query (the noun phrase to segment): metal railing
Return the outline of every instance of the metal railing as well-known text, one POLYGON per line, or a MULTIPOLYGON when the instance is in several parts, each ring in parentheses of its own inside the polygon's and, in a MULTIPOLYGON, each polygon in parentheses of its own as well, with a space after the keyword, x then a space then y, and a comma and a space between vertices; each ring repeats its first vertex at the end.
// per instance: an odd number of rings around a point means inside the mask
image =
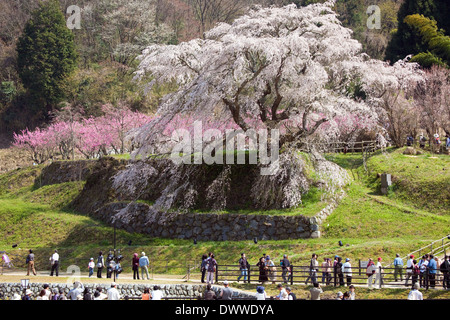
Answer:
POLYGON ((246 277, 238 265, 218 265, 215 272, 215 284, 226 280, 230 282, 239 281, 243 281, 249 283, 283 283, 292 285, 302 283, 307 284, 316 282, 330 286, 360 285, 379 288, 388 287, 405 287, 412 286, 415 282, 419 282, 423 288, 448 288, 450 284, 450 273, 442 273, 438 270, 430 270, 429 268, 423 273, 415 274, 404 267, 400 272, 397 268, 389 267, 378 267, 369 280, 369 275, 366 274, 367 268, 360 263, 358 266, 352 266, 350 272, 343 272, 333 266, 326 268, 320 266, 316 269, 311 269, 309 265, 291 265, 289 269, 279 266, 271 267, 273 271, 262 271, 256 267, 247 269, 246 277))
MULTIPOLYGON (((406 260, 412 255, 416 254, 420 259, 423 255, 428 254, 432 254, 435 256, 443 255, 447 255, 447 252, 450 252, 450 235, 448 235, 432 242, 428 245, 412 252, 403 257, 401 257, 402 260, 406 260)), ((384 267, 389 267, 393 265, 393 261, 387 265, 384 267)))
POLYGON ((305 143, 301 150, 308 152, 314 149, 319 152, 326 153, 352 153, 350 154, 359 153, 367 153, 372 154, 378 149, 377 145, 377 141, 361 141, 357 142, 329 142, 305 143))

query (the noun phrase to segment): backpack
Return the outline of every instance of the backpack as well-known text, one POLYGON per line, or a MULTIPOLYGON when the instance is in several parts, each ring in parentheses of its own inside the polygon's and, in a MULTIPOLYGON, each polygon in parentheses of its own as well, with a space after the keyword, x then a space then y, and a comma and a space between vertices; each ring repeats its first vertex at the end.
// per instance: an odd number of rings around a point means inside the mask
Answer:
POLYGON ((420 273, 420 269, 418 265, 416 264, 414 267, 413 272, 415 275, 419 275, 420 273))
POLYGON ((291 292, 289 295, 290 297, 291 295, 293 300, 297 300, 296 297, 296 295, 295 294, 291 292))

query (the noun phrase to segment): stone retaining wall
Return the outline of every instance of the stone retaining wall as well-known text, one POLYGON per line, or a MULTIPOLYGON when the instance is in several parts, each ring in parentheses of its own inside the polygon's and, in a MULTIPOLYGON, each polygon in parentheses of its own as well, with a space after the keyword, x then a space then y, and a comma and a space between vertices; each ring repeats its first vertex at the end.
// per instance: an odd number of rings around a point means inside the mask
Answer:
MULTIPOLYGON (((202 297, 205 290, 205 285, 175 284, 170 284, 162 285, 158 284, 162 291, 164 297, 180 297, 193 298, 202 297)), ((125 296, 132 297, 137 297, 141 296, 145 288, 153 289, 154 284, 121 284, 119 283, 117 287, 123 299, 125 296)), ((22 297, 23 293, 22 287, 20 283, 0 283, 0 292, 5 300, 11 300, 16 292, 22 297)), ((30 283, 30 290, 33 292, 32 297, 33 301, 37 297, 39 293, 43 288, 44 283, 30 283)), ((107 284, 85 284, 86 287, 90 288, 92 293, 94 293, 97 287, 102 287, 102 292, 106 293, 107 289, 111 286, 107 284)), ((50 290, 54 288, 63 289, 66 295, 72 288, 72 285, 64 284, 49 284, 50 290)), ((253 297, 253 295, 240 291, 234 290, 233 295, 234 297, 245 298, 253 297)), ((220 293, 222 287, 212 286, 212 290, 216 291, 216 295, 220 293)))
POLYGON ((250 240, 256 237, 261 240, 303 239, 320 237, 320 225, 333 211, 342 197, 343 191, 314 217, 306 217, 301 215, 293 216, 229 214, 203 213, 168 213, 154 212, 150 206, 144 203, 127 203, 121 202, 105 205, 94 213, 95 217, 109 224, 131 232, 147 234, 153 237, 206 240, 213 241, 228 241, 250 240))

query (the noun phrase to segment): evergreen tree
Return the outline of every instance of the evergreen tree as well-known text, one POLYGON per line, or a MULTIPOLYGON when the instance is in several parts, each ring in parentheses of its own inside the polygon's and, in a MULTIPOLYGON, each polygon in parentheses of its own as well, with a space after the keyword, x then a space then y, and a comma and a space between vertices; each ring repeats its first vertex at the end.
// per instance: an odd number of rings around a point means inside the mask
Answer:
POLYGON ((407 24, 404 20, 408 15, 417 14, 421 14, 427 17, 432 18, 435 11, 435 5, 433 0, 405 0, 398 11, 398 27, 387 47, 385 59, 393 63, 411 54, 415 55, 419 53, 427 51, 427 46, 414 29, 407 24))
POLYGON ((25 26, 24 31, 17 44, 18 62, 18 69, 21 80, 24 86, 32 98, 33 104, 37 112, 47 112, 53 110, 64 97, 63 86, 67 78, 76 67, 77 55, 74 42, 74 37, 71 31, 67 28, 65 18, 59 6, 59 1, 55 0, 50 0, 46 2, 41 2, 39 8, 34 11, 31 18, 25 26))
POLYGON ((423 42, 427 45, 429 52, 424 53, 420 53, 414 56, 412 60, 417 62, 426 67, 430 67, 434 64, 443 66, 445 62, 450 67, 450 37, 444 35, 443 31, 438 29, 436 21, 430 19, 418 14, 410 15, 405 18, 405 22, 419 34, 423 42))

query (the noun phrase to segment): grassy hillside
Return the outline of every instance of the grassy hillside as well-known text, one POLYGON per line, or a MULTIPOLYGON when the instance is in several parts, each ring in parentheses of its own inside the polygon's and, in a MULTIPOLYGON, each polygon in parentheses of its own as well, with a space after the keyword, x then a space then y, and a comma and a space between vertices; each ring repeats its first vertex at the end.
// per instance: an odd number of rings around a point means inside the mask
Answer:
MULTIPOLYGON (((198 260, 201 255, 210 251, 214 252, 220 263, 235 263, 244 250, 250 258, 250 262, 255 264, 263 252, 277 259, 287 253, 295 263, 306 264, 313 251, 321 257, 331 257, 337 254, 355 260, 381 256, 384 261, 391 261, 397 252, 404 255, 450 233, 450 216, 447 211, 440 211, 439 202, 437 207, 431 206, 429 211, 422 204, 436 203, 421 199, 421 203, 415 203, 413 196, 404 198, 404 190, 409 184, 401 184, 403 175, 412 180, 416 179, 428 189, 435 183, 448 188, 448 172, 442 176, 442 164, 448 168, 449 161, 446 157, 431 158, 426 155, 413 159, 424 164, 430 161, 428 173, 416 173, 416 163, 400 164, 406 160, 399 150, 391 151, 389 155, 377 154, 369 160, 370 173, 367 178, 359 155, 334 155, 333 160, 354 174, 356 179, 346 190, 347 195, 334 212, 322 225, 322 238, 317 239, 274 241, 258 241, 257 245, 250 241, 226 242, 200 242, 195 245, 189 240, 151 239, 143 235, 117 230, 117 246, 127 258, 123 265, 127 272, 132 253, 144 251, 155 261, 169 260, 169 265, 181 265, 198 260), (379 196, 376 172, 383 172, 381 168, 392 173, 398 186, 387 196, 379 196), (340 240, 345 246, 338 246, 340 240)), ((37 181, 43 166, 35 166, 10 172, 0 176, 0 241, 0 248, 17 256, 17 265, 21 266, 29 248, 35 249, 39 268, 47 268, 48 255, 57 247, 61 255, 63 268, 71 264, 84 264, 92 256, 96 256, 99 250, 107 251, 113 246, 113 229, 94 219, 70 210, 70 203, 79 193, 84 185, 83 181, 63 183, 38 187, 37 181), (11 245, 18 243, 18 248, 12 250, 11 245)))

